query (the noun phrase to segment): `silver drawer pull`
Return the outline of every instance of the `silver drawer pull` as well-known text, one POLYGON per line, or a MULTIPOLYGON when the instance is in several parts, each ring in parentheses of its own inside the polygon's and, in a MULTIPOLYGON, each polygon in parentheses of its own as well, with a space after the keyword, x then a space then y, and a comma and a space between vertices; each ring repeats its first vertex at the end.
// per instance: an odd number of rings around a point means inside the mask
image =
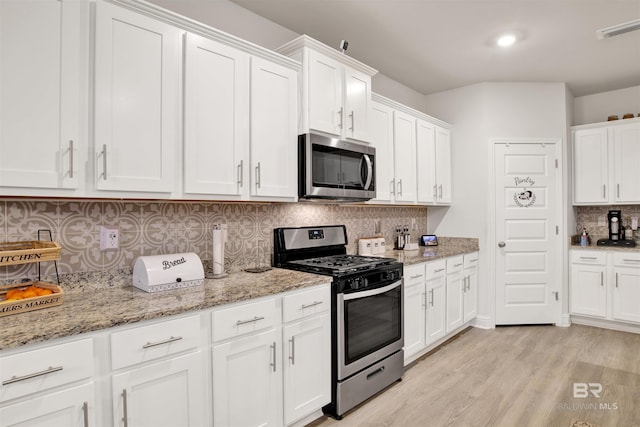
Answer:
POLYGON ((263 320, 266 318, 263 316, 256 316, 251 319, 245 320, 238 320, 236 323, 237 327, 238 326, 259 321, 259 320, 263 320))
POLYGON ((624 262, 631 262, 640 263, 640 259, 623 259, 624 262))
POLYGON ((305 310, 304 309, 312 307, 323 303, 323 301, 314 301, 313 303, 309 304, 302 304, 301 309, 305 310))
POLYGON ((454 264, 454 267, 459 267, 463 265, 464 264, 460 263, 458 264, 454 264))
POLYGON ((14 376, 7 380, 2 382, 3 386, 22 381, 50 374, 56 372, 63 371, 62 365, 57 367, 50 367, 42 371, 37 372, 29 374, 22 376, 14 376))
POLYGON ((411 276, 410 279, 415 279, 423 277, 423 275, 422 274, 418 274, 418 275, 411 276))
POLYGON ((148 342, 141 347, 144 349, 170 343, 181 340, 184 338, 181 336, 173 337, 172 335, 171 337, 165 340, 151 343, 152 342, 148 342))
POLYGON ((86 400, 83 404, 82 408, 83 412, 83 417, 84 427, 89 427, 89 412, 88 403, 86 400))
POLYGON ((440 268, 442 269, 438 269, 434 270, 434 273, 438 273, 443 271, 446 269, 444 268, 440 268))
POLYGON ((123 404, 123 415, 122 419, 124 427, 128 427, 128 404, 127 393, 126 389, 123 389, 121 396, 122 396, 123 404))
POLYGON ((597 257, 587 257, 581 256, 580 259, 585 260, 597 260, 597 257))

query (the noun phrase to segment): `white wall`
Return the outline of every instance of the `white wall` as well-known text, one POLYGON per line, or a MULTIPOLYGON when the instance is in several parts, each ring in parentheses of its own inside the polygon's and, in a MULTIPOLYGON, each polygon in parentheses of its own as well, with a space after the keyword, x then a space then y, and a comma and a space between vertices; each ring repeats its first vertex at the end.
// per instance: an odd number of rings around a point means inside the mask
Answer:
POLYGON ((637 117, 640 116, 640 86, 637 86, 629 88, 579 97, 575 97, 574 104, 573 125, 578 125, 603 122, 607 121, 608 116, 613 115, 617 115, 621 120, 624 114, 629 113, 633 114, 637 117))
POLYGON ((567 92, 564 83, 482 83, 426 96, 425 108, 429 113, 450 123, 455 127, 452 133, 453 201, 451 208, 429 208, 429 231, 443 236, 480 238, 481 256, 480 279, 479 324, 483 326, 494 326, 495 306, 493 288, 489 286, 491 276, 490 253, 495 249, 489 246, 490 238, 488 225, 490 218, 490 185, 491 181, 490 156, 490 137, 537 138, 559 138, 566 147, 567 125, 567 92))

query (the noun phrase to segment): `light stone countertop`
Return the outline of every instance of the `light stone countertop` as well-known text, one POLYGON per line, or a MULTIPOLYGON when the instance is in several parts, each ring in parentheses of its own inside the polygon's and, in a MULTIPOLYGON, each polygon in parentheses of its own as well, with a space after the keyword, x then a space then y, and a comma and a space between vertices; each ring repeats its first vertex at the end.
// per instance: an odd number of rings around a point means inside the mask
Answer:
POLYGON ((608 238, 608 236, 591 236, 591 244, 587 246, 579 246, 579 236, 572 236, 570 240, 569 245, 570 249, 591 250, 609 251, 616 252, 640 252, 640 238, 636 237, 636 247, 600 246, 596 244, 597 240, 602 239, 608 238))
MULTIPOLYGON (((104 273, 81 273, 65 275, 61 279, 61 285, 65 293, 62 305, 28 312, 0 317, 3 332, 0 336, 0 350, 12 349, 24 345, 96 331, 123 325, 211 308, 218 306, 276 294, 330 282, 331 277, 276 268, 263 273, 234 273, 223 279, 205 279, 205 285, 153 293, 147 293, 132 286, 131 271, 104 273)), ((450 238, 439 238, 441 244, 436 247, 420 247, 415 251, 387 251, 384 256, 393 257, 407 265, 478 251, 478 239, 450 238)))

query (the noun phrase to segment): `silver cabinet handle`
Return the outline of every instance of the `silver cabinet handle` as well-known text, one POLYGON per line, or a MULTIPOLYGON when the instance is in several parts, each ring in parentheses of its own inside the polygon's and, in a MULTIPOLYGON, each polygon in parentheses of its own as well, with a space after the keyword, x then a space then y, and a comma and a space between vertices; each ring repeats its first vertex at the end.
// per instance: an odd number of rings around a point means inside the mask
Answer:
POLYGON ((88 406, 88 402, 84 401, 82 409, 83 409, 83 417, 84 427, 89 427, 89 421, 88 406))
POLYGON ((441 185, 439 185, 439 194, 438 198, 441 199, 442 199, 443 190, 443 186, 441 185))
POLYGON ((606 199, 606 186, 607 185, 603 184, 603 198, 606 199))
POLYGON ((323 303, 323 301, 314 301, 313 303, 307 304, 303 304, 301 305, 301 309, 304 310, 304 309, 312 307, 323 303))
POLYGON ((148 342, 141 347, 144 349, 157 346, 171 343, 177 341, 181 340, 184 338, 182 336, 178 336, 176 337, 172 336, 169 338, 161 341, 155 342, 148 342))
POLYGON ((422 274, 418 274, 418 275, 411 276, 410 279, 415 279, 423 277, 423 275, 422 274))
POLYGON ((351 127, 350 129, 352 132, 355 131, 355 122, 354 117, 354 113, 353 109, 349 115, 349 116, 351 119, 351 127))
POLYGON ((618 288, 618 279, 619 273, 616 273, 615 278, 615 287, 618 288))
POLYGON ((240 162, 237 168, 238 177, 238 181, 237 182, 242 189, 243 185, 243 160, 240 160, 240 162))
POLYGON ((341 107, 338 112, 339 117, 340 121, 338 126, 341 130, 343 127, 343 108, 341 107))
POLYGON ((587 257, 581 256, 580 259, 583 260, 597 260, 597 257, 587 257))
POLYGON ((502 241, 501 240, 498 244, 498 247, 503 248, 506 246, 506 243, 502 241))
POLYGON ((74 144, 73 140, 69 140, 69 177, 73 179, 74 171, 74 167, 73 169, 74 163, 74 144))
POLYGON ((128 427, 128 408, 127 397, 127 393, 126 389, 123 389, 122 393, 123 405, 123 419, 122 417, 123 425, 124 427, 128 427))
POLYGON ((617 198, 620 198, 620 184, 617 184, 617 198))
POLYGON ((291 365, 294 365, 295 363, 295 338, 296 337, 292 336, 289 341, 290 343, 290 354, 289 358, 291 361, 291 365))
POLYGON ((454 267, 459 267, 463 265, 464 264, 460 263, 458 264, 454 264, 454 267))
POLYGON ((433 196, 436 200, 437 198, 437 186, 435 185, 433 185, 433 196))
POLYGON ((269 364, 272 366, 273 372, 276 372, 276 344, 275 342, 271 345, 273 362, 269 364))
POLYGON ((256 322, 260 320, 264 320, 266 318, 263 316, 255 316, 251 319, 245 320, 239 320, 236 322, 236 326, 239 326, 245 324, 256 322))
POLYGON ((103 159, 103 170, 102 174, 103 180, 107 180, 107 145, 105 144, 103 144, 102 150, 101 154, 103 159))
POLYGON ((402 196, 402 179, 398 180, 398 195, 401 196, 402 196))
POLYGON ((395 195, 395 179, 392 179, 390 182, 390 193, 391 195, 395 195))
POLYGON ((623 262, 629 262, 636 263, 640 263, 640 259, 623 259, 623 262))
POLYGON ((442 269, 438 269, 434 270, 434 274, 435 273, 441 272, 445 270, 445 268, 440 268, 442 269))
POLYGON ((601 272, 601 286, 604 286, 604 272, 601 272))
POLYGON ((430 291, 431 301, 430 299, 430 304, 433 308, 434 304, 434 289, 431 289, 430 291))
POLYGON ((63 366, 53 367, 50 366, 49 368, 41 371, 21 376, 14 376, 9 379, 2 382, 2 385, 5 386, 10 384, 15 383, 34 378, 42 376, 61 371, 63 370, 63 366))
POLYGON ((258 162, 256 168, 256 187, 259 189, 261 186, 261 179, 260 172, 261 166, 260 162, 258 162))

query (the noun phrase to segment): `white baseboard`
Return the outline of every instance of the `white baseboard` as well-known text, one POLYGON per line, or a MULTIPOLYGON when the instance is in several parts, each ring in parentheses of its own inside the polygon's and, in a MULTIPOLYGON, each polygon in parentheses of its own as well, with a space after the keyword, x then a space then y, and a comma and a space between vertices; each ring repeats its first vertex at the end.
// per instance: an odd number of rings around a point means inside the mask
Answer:
POLYGON ((640 325, 631 324, 615 321, 603 319, 598 319, 574 315, 571 315, 570 318, 572 323, 581 325, 597 327, 601 328, 633 333, 640 334, 640 325))
POLYGON ((563 313, 561 317, 560 322, 556 324, 556 326, 561 327, 567 327, 571 326, 571 315, 568 313, 563 313))
POLYGON ((472 321, 472 326, 482 329, 494 329, 495 327, 495 323, 491 317, 487 316, 477 316, 473 322, 472 321))

